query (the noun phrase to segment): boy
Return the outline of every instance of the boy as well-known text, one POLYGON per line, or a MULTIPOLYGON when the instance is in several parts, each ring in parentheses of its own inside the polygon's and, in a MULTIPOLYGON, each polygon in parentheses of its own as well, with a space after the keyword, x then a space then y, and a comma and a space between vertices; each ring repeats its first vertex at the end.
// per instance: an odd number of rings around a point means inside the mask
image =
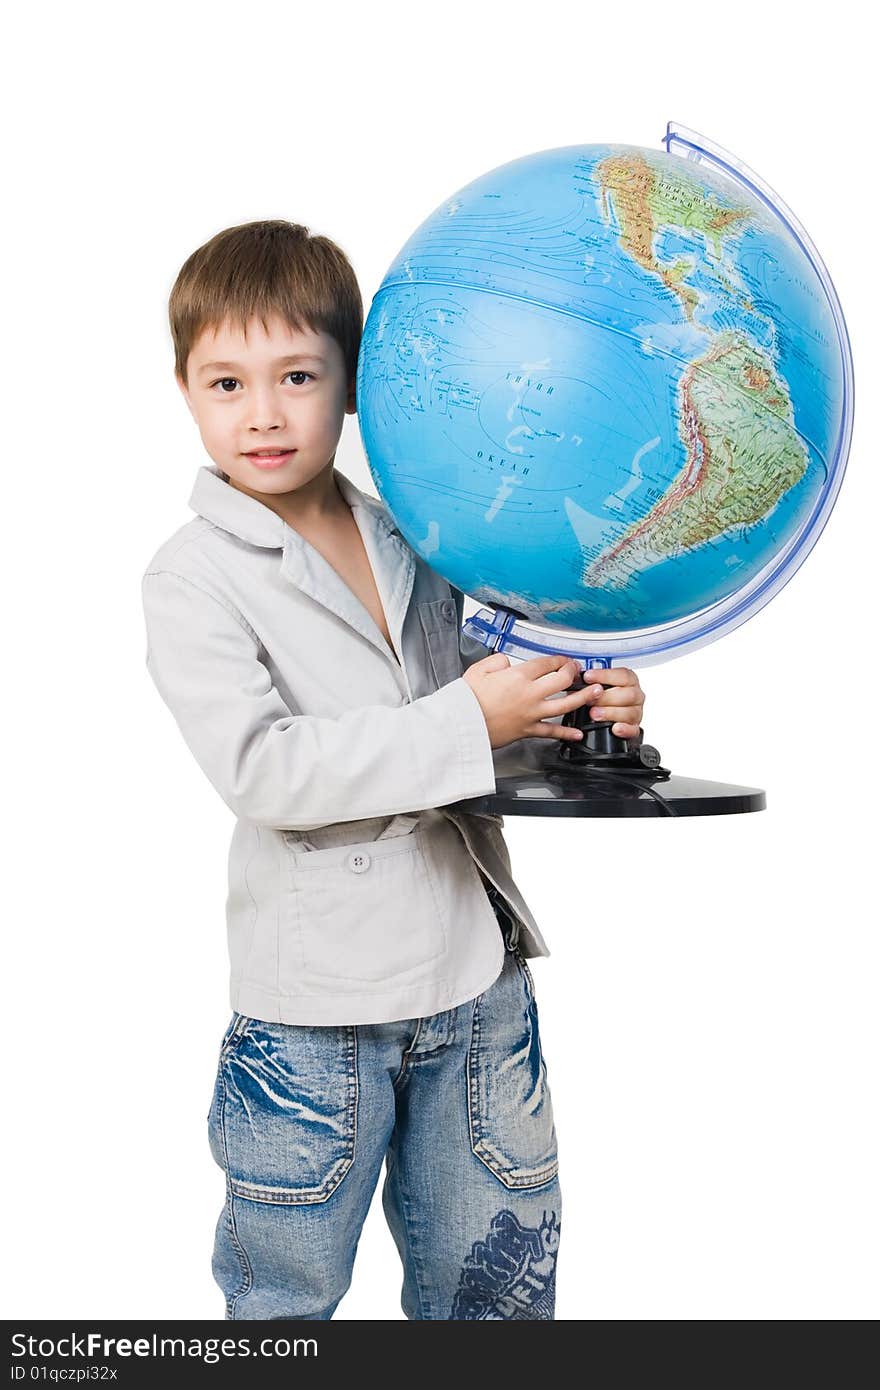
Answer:
MULTIPOLYGON (((149 671, 200 765, 237 817, 230 850, 227 913, 233 1015, 223 1037, 208 1122, 211 1153, 226 1175, 227 1195, 217 1226, 212 1267, 230 1319, 329 1319, 349 1285, 359 1235, 385 1159, 384 1209, 404 1266, 402 1308, 410 1319, 552 1319, 561 1210, 555 1132, 528 956, 550 954, 512 878, 499 817, 437 809, 495 789, 492 751, 523 737, 578 737, 555 718, 596 698, 571 661, 545 656, 517 665, 459 640, 464 598, 408 548, 386 508, 333 469, 344 416, 355 412, 355 375, 364 312, 354 272, 338 246, 296 224, 272 221, 228 228, 192 254, 179 273, 168 303, 177 379, 214 466, 200 468, 189 504, 198 515, 159 548, 143 578, 149 671)), ((632 671, 616 667, 601 703, 624 737, 638 737, 644 696, 632 671)))

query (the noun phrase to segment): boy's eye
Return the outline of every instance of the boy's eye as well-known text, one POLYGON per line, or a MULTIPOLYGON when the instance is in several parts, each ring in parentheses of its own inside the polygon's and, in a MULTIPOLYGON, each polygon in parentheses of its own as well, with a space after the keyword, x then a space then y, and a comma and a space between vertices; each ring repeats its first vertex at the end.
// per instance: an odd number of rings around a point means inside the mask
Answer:
MULTIPOLYGON (((221 394, 231 394, 235 391, 228 391, 224 388, 230 384, 234 387, 238 379, 226 377, 226 378, 218 379, 211 383, 209 389, 212 390, 216 386, 222 387, 221 394)), ((310 379, 314 379, 313 374, 303 371, 291 370, 285 376, 310 379)))

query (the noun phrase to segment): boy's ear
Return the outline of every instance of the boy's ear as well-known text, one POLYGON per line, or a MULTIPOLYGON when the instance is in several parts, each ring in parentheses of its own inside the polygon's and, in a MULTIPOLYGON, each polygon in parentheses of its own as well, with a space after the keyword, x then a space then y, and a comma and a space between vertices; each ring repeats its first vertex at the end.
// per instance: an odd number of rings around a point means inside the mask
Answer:
POLYGON ((190 413, 195 417, 187 386, 178 373, 175 373, 175 380, 183 395, 190 413))
POLYGON ((346 404, 346 413, 356 413, 356 380, 350 382, 346 404))

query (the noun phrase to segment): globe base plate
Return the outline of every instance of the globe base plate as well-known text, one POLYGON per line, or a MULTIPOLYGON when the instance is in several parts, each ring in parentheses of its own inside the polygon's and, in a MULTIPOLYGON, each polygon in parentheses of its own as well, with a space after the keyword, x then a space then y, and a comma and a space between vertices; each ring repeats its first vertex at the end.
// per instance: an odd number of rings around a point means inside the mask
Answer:
POLYGON ((683 776, 662 768, 615 766, 568 761, 560 755, 558 740, 524 739, 495 753, 496 785, 495 793, 451 803, 448 809, 502 815, 589 817, 700 816, 757 812, 766 809, 766 794, 761 789, 683 776))

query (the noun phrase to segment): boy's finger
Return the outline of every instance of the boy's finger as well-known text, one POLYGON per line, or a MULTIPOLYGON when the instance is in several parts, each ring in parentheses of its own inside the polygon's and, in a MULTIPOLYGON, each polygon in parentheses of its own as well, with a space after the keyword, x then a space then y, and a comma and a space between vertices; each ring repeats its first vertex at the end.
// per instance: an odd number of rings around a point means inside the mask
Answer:
MULTIPOLYGON (((571 685, 577 687, 577 668, 572 669, 565 665, 534 675, 532 683, 534 688, 538 694, 553 693, 568 689, 571 685)), ((580 689, 579 694, 584 693, 580 689)))
POLYGON ((559 654, 542 656, 531 658, 521 663, 520 668, 532 679, 559 671, 570 665, 573 669, 573 673, 576 677, 578 668, 576 662, 559 654))
POLYGON ((582 674, 586 683, 598 682, 604 685, 639 685, 638 679, 635 673, 627 667, 613 667, 611 668, 599 668, 585 669, 582 674))
POLYGON ((633 706, 644 703, 644 696, 640 689, 637 693, 631 685, 602 691, 600 703, 604 705, 611 706, 622 706, 626 705, 633 706))
POLYGON ((627 723, 633 723, 637 725, 642 713, 640 708, 636 706, 629 706, 621 708, 598 706, 593 705, 590 709, 590 717, 595 720, 612 719, 627 723))

